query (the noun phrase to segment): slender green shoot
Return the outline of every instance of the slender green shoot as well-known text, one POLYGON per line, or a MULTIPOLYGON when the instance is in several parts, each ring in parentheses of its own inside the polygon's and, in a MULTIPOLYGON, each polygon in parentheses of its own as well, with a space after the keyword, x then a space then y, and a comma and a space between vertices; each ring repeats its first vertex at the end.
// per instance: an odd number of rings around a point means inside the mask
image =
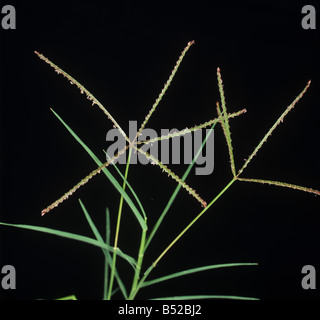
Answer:
POLYGON ((189 275, 191 274, 214 269, 225 268, 243 266, 256 266, 259 264, 255 263, 228 263, 226 264, 219 264, 200 267, 185 270, 161 277, 151 280, 144 282, 141 286, 141 288, 160 283, 161 282, 170 280, 179 277, 189 275))
POLYGON ((61 298, 55 299, 58 300, 78 300, 75 295, 68 295, 70 296, 66 296, 61 298))
POLYGON ((129 300, 133 300, 135 296, 138 283, 140 276, 141 269, 144 256, 145 247, 146 241, 146 234, 147 230, 142 230, 142 232, 139 250, 138 255, 137 263, 134 276, 131 292, 129 298, 129 300))
MULTIPOLYGON (((138 210, 135 205, 126 192, 118 182, 107 168, 103 168, 102 170, 105 175, 108 179, 111 182, 118 192, 122 195, 136 217, 140 224, 144 225, 144 221, 146 217, 146 215, 142 207, 141 208, 142 215, 138 210), (143 214, 144 220, 142 217, 143 214)), ((51 110, 58 119, 70 133, 75 139, 84 149, 95 162, 100 168, 103 164, 87 145, 82 141, 79 137, 62 119, 52 108, 51 110)), ((139 205, 140 202, 135 193, 133 193, 139 205)), ((112 161, 112 165, 117 169, 116 165, 112 161)), ((111 161, 111 157, 108 157, 108 160, 111 161)), ((129 187, 128 181, 126 182, 129 187)), ((124 179, 123 175, 122 176, 124 179)))
MULTIPOLYGON (((138 205, 145 220, 147 219, 146 213, 140 200, 133 188, 130 184, 125 178, 124 176, 119 169, 115 163, 112 163, 113 166, 116 170, 119 175, 124 182, 125 180, 126 185, 130 191, 137 202, 138 205)), ((111 158, 107 153, 108 152, 104 151, 109 161, 110 157, 111 158)))
MULTIPOLYGON (((115 249, 113 255, 111 271, 108 293, 107 299, 110 300, 111 298, 112 291, 113 287, 114 278, 116 267, 116 260, 118 245, 118 240, 119 236, 121 219, 123 202, 123 196, 121 195, 118 213, 116 229, 115 235, 114 246, 115 249)), ((130 147, 129 152, 125 173, 125 179, 123 182, 123 190, 125 190, 127 177, 128 175, 130 161, 132 149, 130 147)), ((146 224, 142 228, 142 230, 147 229, 146 224)))
POLYGON ((179 233, 176 237, 162 252, 158 257, 147 270, 144 274, 138 285, 134 294, 135 295, 137 294, 139 289, 142 287, 145 280, 149 275, 154 268, 156 267, 159 262, 164 256, 174 245, 200 218, 220 197, 224 194, 236 180, 236 178, 233 178, 220 192, 199 214, 179 233))
MULTIPOLYGON (((108 281, 109 275, 109 265, 107 257, 105 260, 104 279, 103 298, 103 300, 107 300, 108 288, 109 279, 108 281)), ((106 241, 105 241, 107 245, 110 245, 110 234, 111 236, 110 212, 108 206, 106 209, 106 241)), ((127 294, 126 293, 125 298, 127 298, 127 294)), ((123 284, 123 286, 125 290, 125 286, 123 284)), ((118 276, 116 272, 116 277, 118 276)))
POLYGON ((79 202, 82 209, 84 213, 88 223, 91 229, 97 240, 103 243, 104 241, 97 228, 88 212, 86 208, 81 200, 82 199, 78 199, 79 202))
MULTIPOLYGON (((179 192, 181 188, 181 184, 178 184, 175 189, 168 202, 165 208, 161 214, 159 218, 155 224, 147 240, 147 241, 145 249, 146 250, 154 236, 161 224, 163 220, 170 208, 179 192)), ((206 136, 201 146, 197 152, 194 158, 183 175, 181 179, 184 182, 192 169, 195 163, 206 143, 214 128, 216 124, 216 121, 212 126, 209 132, 206 136)))
POLYGON ((229 188, 236 180, 234 177, 226 186, 226 187, 222 189, 218 195, 198 214, 177 236, 158 257, 153 264, 153 266, 156 266, 163 257, 176 242, 188 231, 203 214, 220 198, 229 188))
MULTIPOLYGON (((12 224, 8 223, 0 222, 0 225, 13 227, 25 229, 35 231, 42 232, 70 239, 86 243, 95 246, 108 250, 108 251, 113 253, 116 249, 108 245, 103 242, 84 236, 68 232, 57 230, 50 228, 35 226, 31 225, 17 224, 12 224)), ((137 263, 135 259, 128 255, 124 253, 118 247, 117 250, 117 254, 124 259, 135 269, 137 263)))
MULTIPOLYGON (((81 200, 79 198, 79 202, 82 209, 84 213, 89 225, 95 236, 98 241, 103 242, 104 242, 104 240, 98 230, 81 200)), ((112 266, 112 258, 110 254, 107 250, 103 249, 102 250, 105 256, 105 262, 106 260, 105 269, 105 273, 108 273, 108 265, 112 266)), ((127 292, 122 280, 121 279, 117 271, 115 271, 115 276, 119 285, 120 290, 121 290, 124 297, 127 298, 127 292)), ((110 229, 107 227, 107 240, 105 243, 110 246, 110 241, 108 240, 110 236, 110 229)), ((106 224, 110 223, 110 218, 108 218, 108 214, 106 218, 107 220, 106 224)))
MULTIPOLYGON (((221 105, 217 101, 217 109, 218 117, 207 122, 153 139, 138 141, 139 137, 168 89, 185 55, 195 41, 190 41, 182 52, 164 86, 141 125, 133 141, 131 141, 112 116, 96 98, 82 85, 76 80, 41 54, 34 52, 58 73, 67 78, 71 84, 75 84, 87 97, 92 103, 97 105, 108 117, 126 140, 128 144, 113 157, 108 157, 108 162, 102 163, 87 146, 63 120, 52 110, 55 115, 76 140, 86 151, 96 163, 98 167, 57 200, 42 211, 42 216, 73 195, 81 187, 100 172, 104 173, 120 194, 117 220, 114 238, 114 246, 110 246, 110 214, 107 207, 106 212, 106 240, 102 237, 83 203, 79 200, 81 208, 96 239, 67 232, 42 227, 16 224, 11 224, 0 222, 0 225, 15 227, 42 232, 83 242, 101 248, 105 256, 104 277, 103 300, 110 300, 114 293, 120 290, 125 298, 131 300, 135 298, 138 292, 142 288, 175 278, 204 271, 220 268, 258 265, 254 263, 231 263, 203 266, 177 272, 151 280, 146 281, 151 272, 174 245, 209 209, 232 185, 236 181, 261 183, 294 189, 320 195, 320 191, 313 189, 278 181, 242 178, 240 176, 268 138, 306 92, 310 85, 310 80, 303 90, 285 110, 256 147, 237 174, 234 156, 229 119, 243 114, 246 110, 241 110, 235 113, 228 113, 220 68, 217 68, 217 79, 221 105), (217 195, 216 195, 208 205, 185 181, 214 127, 217 122, 221 124, 227 145, 233 177, 217 195), (166 173, 178 183, 167 204, 147 238, 147 216, 139 199, 128 182, 128 175, 131 156, 134 150, 146 156, 150 163, 156 165, 166 173), (181 188, 181 187, 201 203, 203 208, 165 248, 162 252, 140 277, 146 251, 181 188), (179 177, 160 161, 143 149, 144 145, 154 142, 176 137, 202 129, 212 125, 211 131, 204 140, 200 148, 182 178, 179 177), (118 246, 124 199, 134 214, 141 228, 141 237, 137 260, 122 252, 118 246), (117 255, 125 260, 135 269, 131 288, 128 292, 117 271, 117 255), (124 175, 114 165, 122 180, 122 187, 106 167, 114 163, 120 155, 124 154, 129 148, 129 152, 124 175), (126 185, 132 193, 138 205, 139 210, 126 192, 126 185), (114 278, 116 278, 119 287, 114 289, 114 278), (141 148, 137 147, 142 144, 141 148)), ((184 300, 207 299, 225 299, 256 300, 256 298, 228 295, 189 295, 158 298, 154 300, 184 300)), ((73 295, 59 299, 65 300, 73 295)))

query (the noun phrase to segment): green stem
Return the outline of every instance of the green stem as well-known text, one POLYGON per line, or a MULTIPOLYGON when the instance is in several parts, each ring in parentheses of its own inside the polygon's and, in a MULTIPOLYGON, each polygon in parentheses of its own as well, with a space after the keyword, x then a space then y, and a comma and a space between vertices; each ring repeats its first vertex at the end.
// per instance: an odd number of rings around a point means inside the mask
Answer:
POLYGON ((215 202, 220 198, 223 194, 236 180, 235 176, 218 195, 195 217, 180 233, 168 246, 160 255, 155 261, 153 264, 155 267, 157 264, 162 258, 169 250, 193 225, 215 202))
MULTIPOLYGON (((123 203, 123 196, 121 195, 119 206, 117 221, 115 237, 114 244, 113 263, 112 265, 110 278, 109 285, 107 300, 111 299, 113 284, 115 274, 116 260, 118 245, 118 241, 120 228, 121 218, 123 203)), ((125 190, 127 177, 128 175, 129 168, 132 150, 132 148, 129 148, 129 152, 126 167, 125 174, 125 178, 123 182, 123 190, 125 190)))
POLYGON ((139 282, 135 290, 131 292, 130 297, 131 299, 135 299, 134 298, 142 286, 142 285, 150 273, 154 268, 155 266, 152 264, 145 272, 143 276, 139 282))
POLYGON ((154 262, 148 269, 138 284, 136 288, 135 292, 131 293, 130 296, 132 298, 136 295, 138 291, 141 287, 143 283, 152 270, 155 268, 158 263, 163 257, 170 249, 195 223, 218 199, 222 196, 237 179, 237 177, 233 177, 233 178, 220 192, 199 214, 183 229, 180 233, 167 247, 159 256, 154 262))
POLYGON ((143 260, 145 247, 146 241, 146 235, 147 229, 143 229, 142 232, 140 245, 138 257, 137 261, 137 265, 135 269, 135 273, 132 286, 131 292, 129 296, 128 300, 133 300, 134 296, 135 296, 138 283, 140 277, 140 273, 143 260))

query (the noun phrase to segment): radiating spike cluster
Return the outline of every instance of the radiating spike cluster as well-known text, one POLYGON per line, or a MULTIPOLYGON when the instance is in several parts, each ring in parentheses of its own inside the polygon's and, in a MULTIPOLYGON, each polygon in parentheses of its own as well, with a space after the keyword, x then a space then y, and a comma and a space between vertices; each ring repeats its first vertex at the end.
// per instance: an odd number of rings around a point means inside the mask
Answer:
POLYGON ((315 194, 320 196, 320 191, 287 183, 276 181, 257 179, 240 178, 239 176, 250 162, 278 125, 283 122, 285 116, 293 109, 295 105, 302 97, 310 85, 310 80, 304 89, 286 109, 263 138, 240 170, 236 176, 235 172, 235 168, 229 123, 229 119, 240 115, 246 112, 246 108, 235 113, 227 113, 221 73, 219 67, 217 70, 218 84, 221 100, 222 111, 218 102, 217 105, 218 118, 213 119, 199 125, 188 128, 153 139, 142 141, 137 141, 137 138, 146 125, 148 121, 170 85, 186 53, 194 41, 190 41, 181 54, 178 60, 162 90, 145 119, 140 128, 135 139, 131 142, 127 136, 107 110, 103 106, 91 93, 72 77, 41 54, 35 51, 38 56, 52 67, 53 67, 58 74, 61 74, 68 79, 71 84, 75 84, 80 90, 81 94, 85 93, 88 99, 92 101, 92 105, 97 104, 113 123, 114 128, 118 128, 129 144, 120 151, 115 156, 111 158, 105 163, 90 173, 65 194, 41 212, 42 216, 47 213, 75 193, 77 189, 86 184, 92 178, 113 162, 130 147, 144 155, 150 160, 152 164, 159 166, 170 177, 176 181, 191 195, 200 202, 203 207, 207 207, 207 203, 187 184, 183 181, 172 171, 160 161, 150 154, 141 149, 137 149, 136 145, 141 144, 147 144, 166 139, 177 137, 206 127, 215 123, 220 122, 227 142, 230 159, 231 169, 234 176, 233 181, 238 180, 248 182, 253 182, 274 185, 303 191, 315 194))
POLYGON ((215 123, 220 122, 227 142, 230 159, 231 169, 234 176, 233 181, 238 180, 248 182, 253 182, 278 186, 299 190, 315 194, 320 196, 320 191, 314 189, 277 181, 241 178, 239 176, 279 124, 283 122, 285 116, 293 109, 296 104, 302 97, 310 86, 311 82, 310 80, 302 91, 286 109, 270 129, 257 146, 239 171, 235 176, 235 168, 229 120, 246 112, 246 108, 235 113, 227 113, 226 105, 220 69, 217 69, 218 84, 221 100, 221 110, 218 102, 217 105, 218 118, 213 119, 201 124, 156 138, 144 141, 137 141, 138 136, 144 128, 159 103, 170 85, 182 61, 184 56, 190 47, 194 42, 190 41, 181 54, 169 78, 141 126, 135 139, 131 142, 127 136, 114 119, 109 113, 95 97, 77 81, 45 57, 37 52, 36 53, 39 57, 55 69, 58 74, 61 74, 69 80, 71 84, 75 84, 80 89, 81 93, 85 93, 87 97, 92 103, 98 105, 113 123, 114 127, 119 129, 121 133, 126 139, 129 144, 116 155, 108 160, 108 161, 93 171, 83 179, 59 199, 42 211, 42 215, 44 215, 72 195, 78 189, 85 184, 92 178, 113 162, 130 147, 144 155, 149 159, 151 163, 158 166, 172 178, 176 181, 191 195, 200 202, 204 208, 207 204, 188 184, 183 181, 163 163, 150 154, 141 149, 138 149, 136 145, 141 144, 147 144, 166 139, 177 137, 194 131, 203 129, 215 123))
MULTIPOLYGON (((47 63, 59 74, 61 74, 68 79, 71 84, 75 84, 80 90, 81 94, 85 93, 87 97, 93 104, 97 104, 113 123, 113 127, 118 128, 129 144, 115 156, 98 168, 89 174, 65 194, 60 198, 41 212, 42 216, 60 204, 70 196, 78 189, 89 181, 93 177, 109 165, 130 147, 132 147, 142 153, 150 159, 152 160, 153 164, 157 164, 164 171, 175 180, 205 207, 207 204, 198 194, 175 174, 164 165, 152 156, 135 147, 136 140, 140 133, 144 128, 159 103, 170 85, 186 53, 194 41, 190 41, 181 54, 165 85, 145 119, 137 134, 136 138, 131 142, 125 133, 111 115, 95 97, 82 85, 67 73, 60 68, 43 55, 35 51, 39 58, 43 60, 47 63)), ((210 121, 200 126, 189 129, 184 129, 184 132, 179 134, 184 134, 190 131, 198 130, 219 120, 215 119, 214 121, 210 121)), ((241 111, 231 116, 236 116, 244 111, 241 111)))
POLYGON ((119 125, 111 115, 95 97, 82 85, 76 80, 67 73, 52 62, 47 58, 41 54, 36 51, 35 52, 40 59, 41 59, 51 66, 59 74, 61 74, 69 80, 71 84, 75 84, 80 90, 81 94, 85 93, 87 97, 87 99, 91 101, 93 106, 95 103, 107 116, 113 123, 115 127, 119 129, 120 132, 126 139, 128 142, 128 139, 126 135, 119 125))

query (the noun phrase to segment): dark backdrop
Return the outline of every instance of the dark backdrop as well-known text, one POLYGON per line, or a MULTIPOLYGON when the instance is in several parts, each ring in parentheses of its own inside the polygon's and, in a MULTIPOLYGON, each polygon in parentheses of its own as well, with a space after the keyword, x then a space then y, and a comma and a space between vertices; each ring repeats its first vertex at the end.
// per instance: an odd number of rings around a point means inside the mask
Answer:
MULTIPOLYGON (((97 107, 93 107, 78 90, 35 55, 34 50, 39 51, 79 81, 101 101, 123 128, 127 130, 129 119, 141 122, 161 90, 182 50, 190 40, 195 40, 195 45, 190 48, 172 84, 147 126, 160 132, 161 128, 182 128, 203 122, 216 116, 215 103, 219 98, 216 77, 217 66, 221 67, 228 109, 233 112, 245 107, 249 112, 231 122, 236 164, 238 169, 273 123, 310 80, 312 84, 305 96, 272 135, 244 173, 244 177, 278 180, 319 189, 319 94, 320 82, 319 63, 320 47, 319 30, 304 30, 301 26, 301 9, 306 4, 312 4, 320 11, 317 1, 270 1, 259 4, 255 1, 205 1, 173 3, 156 2, 140 3, 133 1, 47 2, 9 1, 17 10, 17 30, 0 30, 1 44, 1 201, 0 221, 39 225, 92 236, 77 199, 81 198, 104 235, 104 208, 110 207, 114 233, 119 195, 102 174, 91 181, 71 198, 44 217, 39 216, 42 210, 95 168, 93 161, 63 127, 50 110, 54 109, 103 160, 107 145, 105 137, 112 124, 97 107)), ((137 298, 193 294, 217 294, 251 296, 263 299, 320 298, 319 290, 306 291, 301 288, 301 268, 308 263, 320 269, 319 252, 319 197, 294 190, 240 182, 233 185, 182 239, 168 252, 150 277, 154 277, 197 266, 231 262, 258 262, 260 266, 213 270, 167 282, 141 291, 137 298)), ((103 256, 100 249, 65 239, 25 230, 0 227, 0 267, 7 264, 15 266, 17 273, 17 290, 0 290, 1 299, 51 299, 74 294, 80 299, 100 299, 102 295, 103 256)), ((147 211, 150 230, 177 184, 152 166, 133 165, 128 176, 147 211)), ((202 208, 182 189, 160 230, 145 261, 147 267, 202 208)), ((186 181, 209 202, 231 179, 227 149, 221 127, 215 129, 215 162, 213 174, 206 176, 197 176, 192 172, 186 181)), ((120 240, 121 250, 135 256, 138 248, 139 225, 125 205, 120 240)), ((132 270, 118 258, 120 271, 126 284, 131 285, 132 270)), ((171 165, 172 169, 181 176, 187 165, 171 165)))

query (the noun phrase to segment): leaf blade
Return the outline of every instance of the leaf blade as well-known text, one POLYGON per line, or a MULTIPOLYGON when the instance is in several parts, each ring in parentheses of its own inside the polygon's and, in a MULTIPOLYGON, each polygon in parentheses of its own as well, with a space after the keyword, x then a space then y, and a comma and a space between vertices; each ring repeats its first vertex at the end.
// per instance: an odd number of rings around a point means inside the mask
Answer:
MULTIPOLYGON (((8 223, 0 222, 0 225, 19 228, 35 231, 41 232, 58 236, 78 241, 86 243, 95 246, 105 249, 111 252, 114 252, 114 248, 110 246, 100 242, 99 241, 85 236, 72 233, 58 230, 49 228, 30 225, 18 224, 12 224, 8 223)), ((124 253, 118 248, 117 249, 117 254, 127 261, 133 268, 135 268, 136 262, 134 258, 124 253)))
POLYGON ((40 59, 44 61, 52 67, 59 74, 61 74, 69 80, 71 84, 75 84, 80 90, 81 93, 85 93, 88 99, 88 100, 92 101, 92 105, 97 104, 98 106, 107 116, 119 130, 120 132, 125 138, 128 142, 128 139, 126 135, 119 125, 111 115, 104 107, 85 87, 72 77, 66 72, 56 65, 43 55, 36 51, 34 51, 40 59))
POLYGON ((227 264, 221 264, 211 265, 193 268, 174 273, 161 277, 151 280, 144 282, 141 286, 141 288, 144 287, 159 283, 165 281, 166 281, 179 277, 184 276, 195 273, 215 269, 232 267, 241 266, 252 266, 259 265, 256 263, 229 263, 227 264))
MULTIPOLYGON (((154 236, 161 224, 161 223, 172 205, 181 188, 181 186, 179 183, 176 187, 167 204, 156 223, 155 224, 147 240, 145 250, 146 250, 154 236)), ((205 145, 216 124, 214 122, 210 129, 210 131, 206 136, 201 146, 197 152, 191 163, 189 165, 187 169, 180 180, 185 181, 193 167, 197 159, 205 145)))
MULTIPOLYGON (((122 187, 116 179, 112 174, 107 168, 103 168, 102 171, 113 185, 116 189, 124 198, 127 203, 137 218, 142 228, 146 228, 146 224, 141 214, 129 196, 126 191, 122 189, 122 187)), ((89 155, 96 163, 99 167, 102 166, 102 162, 99 159, 92 151, 80 138, 63 120, 52 108, 51 110, 57 118, 64 126, 81 146, 82 146, 89 155)))

